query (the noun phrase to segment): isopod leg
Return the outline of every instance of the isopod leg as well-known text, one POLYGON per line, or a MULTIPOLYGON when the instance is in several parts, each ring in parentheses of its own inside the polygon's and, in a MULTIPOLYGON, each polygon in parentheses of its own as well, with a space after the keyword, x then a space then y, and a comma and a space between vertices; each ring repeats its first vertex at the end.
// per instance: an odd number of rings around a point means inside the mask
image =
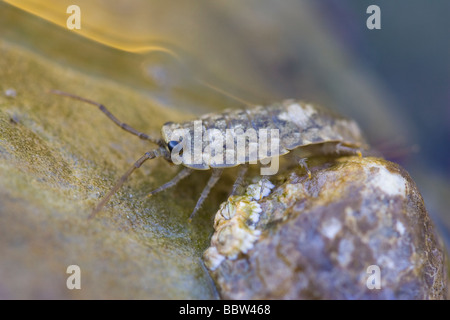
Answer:
POLYGON ((158 149, 147 152, 141 158, 136 161, 133 165, 117 182, 114 186, 108 193, 97 205, 90 215, 89 219, 93 218, 99 211, 101 211, 104 206, 117 191, 126 181, 131 174, 137 169, 141 167, 144 162, 151 159, 162 156, 162 153, 158 149))
POLYGON ((309 168, 308 167, 307 162, 307 158, 302 158, 298 160, 299 165, 303 168, 304 168, 308 175, 308 179, 311 179, 312 178, 312 174, 309 168))
POLYGON ((267 175, 263 175, 262 177, 261 175, 261 182, 260 195, 260 199, 258 200, 262 200, 262 199, 264 195, 264 191, 266 182, 269 181, 269 180, 267 175))
POLYGON ((149 193, 148 197, 165 190, 174 186, 180 181, 190 175, 193 171, 193 170, 189 168, 185 168, 179 172, 173 179, 161 186, 154 190, 149 193))
POLYGON ((245 174, 247 173, 248 169, 248 165, 247 165, 244 164, 239 167, 238 175, 233 185, 232 190, 230 194, 230 196, 233 196, 237 194, 239 188, 243 185, 245 174))
POLYGON ((358 148, 354 148, 346 146, 345 147, 342 143, 338 143, 336 146, 336 153, 338 154, 342 153, 347 154, 354 154, 360 156, 358 157, 362 157, 362 153, 360 149, 358 148))
POLYGON ((211 190, 220 178, 221 175, 223 171, 223 169, 212 169, 212 174, 201 194, 201 195, 194 209, 189 218, 189 222, 193 220, 192 219, 195 214, 200 208, 203 203, 211 190))

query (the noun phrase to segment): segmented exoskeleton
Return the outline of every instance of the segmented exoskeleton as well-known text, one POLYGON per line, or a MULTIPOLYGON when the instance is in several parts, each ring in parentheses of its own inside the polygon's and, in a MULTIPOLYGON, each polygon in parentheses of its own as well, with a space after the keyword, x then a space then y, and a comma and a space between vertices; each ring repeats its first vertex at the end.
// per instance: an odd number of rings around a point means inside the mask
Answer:
MULTIPOLYGON (((173 154, 179 155, 179 163, 185 167, 170 181, 150 193, 152 195, 174 186, 181 180, 187 177, 195 170, 205 170, 212 169, 212 174, 200 196, 190 218, 198 211, 212 188, 216 184, 225 168, 237 166, 241 166, 233 188, 232 195, 242 182, 248 168, 247 163, 263 161, 267 164, 268 160, 287 154, 292 150, 300 148, 309 149, 312 156, 333 153, 356 153, 361 155, 360 150, 366 146, 365 141, 356 122, 338 115, 326 109, 302 102, 293 100, 289 100, 265 106, 256 106, 239 110, 226 110, 220 113, 213 113, 204 115, 197 120, 181 123, 168 122, 161 127, 161 138, 155 138, 143 133, 120 121, 100 103, 61 91, 53 90, 53 93, 73 98, 96 106, 116 124, 124 130, 137 136, 142 139, 155 143, 158 147, 145 153, 118 181, 115 185, 96 206, 90 217, 99 212, 114 194, 125 182, 131 174, 149 159, 162 158, 169 162, 173 163, 173 154), (260 143, 263 133, 270 146, 276 145, 276 149, 266 148, 266 153, 251 153, 251 143, 260 143), (197 148, 201 155, 198 161, 188 161, 182 154, 186 147, 197 148), (241 146, 237 137, 239 133, 247 133, 250 128, 255 135, 254 140, 241 146), (244 157, 235 156, 238 150, 243 148, 244 157), (218 140, 220 145, 214 145, 215 154, 211 158, 211 148, 218 140), (267 131, 276 132, 276 136, 268 136, 267 131), (216 140, 220 134, 224 139, 216 140), (210 139, 204 137, 209 135, 210 139)), ((311 178, 311 173, 307 167, 305 161, 301 159, 300 164, 304 166, 311 178)))

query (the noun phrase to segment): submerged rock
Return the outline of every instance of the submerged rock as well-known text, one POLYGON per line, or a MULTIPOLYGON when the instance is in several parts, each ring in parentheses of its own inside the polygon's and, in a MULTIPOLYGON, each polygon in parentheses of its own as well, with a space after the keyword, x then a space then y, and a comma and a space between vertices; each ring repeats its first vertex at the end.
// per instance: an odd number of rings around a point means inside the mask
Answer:
POLYGON ((446 294, 446 278, 444 252, 436 237, 434 229, 419 192, 407 172, 396 164, 377 158, 347 157, 313 167, 312 180, 305 175, 293 173, 267 197, 253 197, 255 185, 251 185, 246 194, 238 197, 230 197, 217 213, 215 227, 216 231, 204 255, 205 263, 217 285, 221 297, 227 299, 444 299, 446 294))

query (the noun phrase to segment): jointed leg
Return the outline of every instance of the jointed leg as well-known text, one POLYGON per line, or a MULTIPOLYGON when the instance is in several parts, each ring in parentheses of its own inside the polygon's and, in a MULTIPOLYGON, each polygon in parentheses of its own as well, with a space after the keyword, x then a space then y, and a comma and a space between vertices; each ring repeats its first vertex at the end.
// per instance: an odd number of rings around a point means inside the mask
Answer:
POLYGON ((143 164, 147 160, 156 158, 162 156, 162 154, 159 149, 155 149, 144 154, 141 158, 137 160, 129 170, 122 176, 104 198, 100 201, 96 207, 92 212, 89 217, 89 219, 93 218, 104 206, 117 191, 126 181, 131 174, 143 164))
POLYGON ((216 184, 220 177, 223 171, 223 169, 212 169, 212 174, 207 184, 203 190, 199 199, 194 209, 189 218, 190 222, 197 211, 198 211, 210 192, 214 185, 216 184))
POLYGON ((57 90, 51 90, 51 92, 55 94, 69 97, 78 100, 97 106, 103 113, 117 125, 124 130, 128 132, 137 136, 142 139, 148 140, 159 145, 161 140, 152 137, 133 128, 132 127, 116 118, 105 106, 101 104, 91 100, 75 95, 61 91, 57 90))
POLYGON ((154 190, 149 193, 148 197, 149 197, 164 190, 165 190, 174 186, 180 181, 190 175, 193 171, 193 170, 189 168, 185 168, 179 172, 173 179, 161 186, 154 190))
POLYGON ((360 149, 356 148, 349 147, 342 144, 343 143, 338 143, 336 146, 336 153, 340 153, 355 154, 359 156, 360 157, 362 157, 362 153, 360 149))
POLYGON ((244 179, 246 172, 247 174, 248 169, 248 165, 246 165, 244 164, 239 167, 238 175, 233 185, 232 190, 230 196, 233 196, 237 194, 238 188, 242 186, 244 179))
POLYGON ((312 174, 307 165, 307 158, 302 158, 298 160, 298 162, 302 168, 304 168, 308 175, 308 179, 311 179, 312 178, 312 174))

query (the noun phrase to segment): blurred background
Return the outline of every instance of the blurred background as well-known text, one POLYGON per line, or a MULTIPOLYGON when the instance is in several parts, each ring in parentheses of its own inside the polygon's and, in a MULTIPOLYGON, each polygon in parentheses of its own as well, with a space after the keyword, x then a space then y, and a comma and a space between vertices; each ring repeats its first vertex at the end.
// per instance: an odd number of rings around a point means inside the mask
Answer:
POLYGON ((178 1, 122 0, 111 1, 65 0, 52 1, 22 0, 8 0, 0 4, 0 35, 2 40, 22 46, 56 63, 96 77, 108 79, 138 91, 165 106, 192 115, 250 104, 262 104, 289 98, 303 99, 328 107, 357 120, 371 144, 383 152, 387 159, 397 162, 407 169, 422 193, 426 206, 445 241, 450 246, 450 69, 450 2, 446 0, 372 0, 217 0, 213 1, 191 0, 178 1), (365 11, 373 3, 381 8, 381 30, 369 30, 365 24, 370 15, 365 11), (81 8, 81 29, 69 30, 66 24, 70 14, 65 11, 73 3, 81 8))

